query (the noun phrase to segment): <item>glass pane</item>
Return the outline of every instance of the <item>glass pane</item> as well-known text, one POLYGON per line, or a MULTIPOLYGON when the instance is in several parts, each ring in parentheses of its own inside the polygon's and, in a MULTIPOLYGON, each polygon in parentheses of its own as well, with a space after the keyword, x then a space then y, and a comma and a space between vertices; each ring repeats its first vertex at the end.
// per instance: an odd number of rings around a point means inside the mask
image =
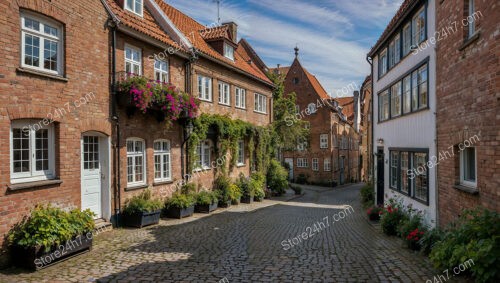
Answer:
POLYGON ((464 180, 467 181, 475 182, 476 180, 476 163, 475 148, 465 148, 463 154, 464 158, 464 162, 463 167, 464 165, 464 180))
POLYGON ((133 164, 133 159, 132 157, 128 157, 127 160, 127 179, 129 183, 132 182, 133 182, 133 173, 134 169, 133 164))
POLYGON ((25 21, 25 27, 31 29, 39 31, 40 29, 40 23, 37 21, 29 18, 25 18, 24 23, 25 21))
POLYGON ((401 152, 401 186, 400 190, 406 193, 409 194, 409 190, 408 173, 408 152, 401 152))
POLYGON ((48 162, 44 162, 44 161, 48 161, 49 156, 48 155, 48 130, 46 129, 41 129, 37 131, 36 130, 35 139, 35 150, 36 170, 38 171, 47 170, 50 168, 44 166, 44 164, 48 164, 48 162))

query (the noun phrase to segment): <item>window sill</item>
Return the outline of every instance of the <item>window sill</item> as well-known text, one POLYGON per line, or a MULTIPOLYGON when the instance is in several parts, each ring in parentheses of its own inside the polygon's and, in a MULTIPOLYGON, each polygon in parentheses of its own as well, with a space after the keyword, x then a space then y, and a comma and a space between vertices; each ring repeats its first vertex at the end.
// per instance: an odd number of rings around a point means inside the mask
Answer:
POLYGON ((475 195, 479 194, 479 191, 475 188, 470 187, 459 184, 456 184, 452 187, 454 188, 461 191, 474 195, 475 195))
POLYGON ((172 180, 165 180, 163 181, 155 181, 153 182, 153 186, 157 186, 171 184, 175 182, 172 180))
POLYGON ((245 164, 240 163, 240 164, 235 165, 239 168, 240 167, 244 167, 247 165, 245 164))
POLYGON ((231 104, 227 104, 219 102, 218 104, 222 106, 231 107, 231 104))
POLYGON ((240 110, 246 111, 246 108, 242 107, 235 106, 235 109, 240 110))
POLYGON ((266 115, 268 114, 266 112, 262 112, 254 110, 254 112, 259 114, 266 115))
POLYGON ((480 33, 478 30, 476 33, 469 38, 465 40, 462 44, 458 49, 458 51, 462 51, 466 49, 468 46, 472 44, 479 39, 480 35, 480 33))
POLYGON ((129 186, 124 189, 126 191, 130 191, 142 189, 147 188, 150 186, 147 184, 140 184, 138 185, 133 185, 129 186))
POLYGON ((8 188, 9 191, 15 191, 27 189, 37 188, 41 187, 54 185, 58 185, 62 183, 62 180, 58 179, 52 179, 54 180, 49 180, 37 181, 21 183, 13 184, 9 185, 8 188))
POLYGON ((48 73, 40 71, 22 67, 18 67, 16 70, 17 72, 30 74, 44 77, 48 78, 65 82, 69 82, 68 78, 61 76, 48 73))
POLYGON ((212 100, 208 100, 200 98, 198 99, 203 102, 213 103, 213 101, 212 100))

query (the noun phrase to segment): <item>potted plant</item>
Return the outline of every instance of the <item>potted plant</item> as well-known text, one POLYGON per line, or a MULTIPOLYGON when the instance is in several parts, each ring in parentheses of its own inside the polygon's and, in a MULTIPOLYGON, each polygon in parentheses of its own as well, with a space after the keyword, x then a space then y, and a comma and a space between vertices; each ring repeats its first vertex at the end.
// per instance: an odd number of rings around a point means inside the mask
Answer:
POLYGON ((374 221, 379 221, 380 219, 380 217, 383 211, 382 207, 377 206, 373 206, 367 209, 367 214, 369 218, 369 220, 374 221))
POLYGON ((75 209, 68 212, 48 205, 46 206, 37 206, 32 210, 30 215, 26 217, 9 232, 7 238, 7 242, 12 249, 13 261, 15 265, 37 270, 51 265, 60 260, 91 249, 93 236, 92 232, 94 229, 94 214, 89 210, 82 211, 75 209))
POLYGON ((163 204, 161 200, 155 199, 152 198, 151 189, 147 189, 139 195, 133 197, 126 202, 123 212, 124 216, 124 222, 126 226, 142 228, 142 227, 159 223, 161 211, 163 204))
POLYGON ((231 204, 237 205, 241 202, 242 192, 240 188, 237 184, 231 183, 229 186, 229 192, 230 200, 229 200, 231 204))
POLYGON ((242 174, 241 174, 237 185, 240 189, 242 194, 241 198, 241 202, 249 204, 253 202, 254 198, 254 186, 251 185, 249 178, 247 178, 242 174))
POLYGON ((216 193, 212 192, 205 191, 201 191, 196 195, 196 199, 195 212, 202 213, 209 213, 216 210, 217 208, 218 203, 218 199, 216 193))
POLYGON ((165 213, 167 217, 180 219, 186 217, 194 215, 194 205, 195 201, 191 195, 179 193, 174 193, 170 198, 166 200, 165 205, 165 209, 166 209, 165 213))
POLYGON ((226 208, 230 206, 232 201, 230 187, 230 180, 226 176, 220 175, 214 180, 213 191, 218 193, 218 206, 226 208))

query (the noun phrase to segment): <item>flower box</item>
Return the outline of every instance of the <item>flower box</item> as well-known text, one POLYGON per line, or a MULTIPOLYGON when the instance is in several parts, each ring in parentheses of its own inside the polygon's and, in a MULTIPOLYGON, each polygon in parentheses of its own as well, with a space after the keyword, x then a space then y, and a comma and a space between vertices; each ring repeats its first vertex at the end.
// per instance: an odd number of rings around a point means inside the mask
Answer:
POLYGON ((127 226, 132 227, 136 227, 140 228, 151 225, 158 224, 160 219, 161 210, 157 210, 157 211, 150 212, 146 212, 131 214, 132 215, 125 214, 124 224, 127 226))
POLYGON ((252 196, 242 196, 241 199, 241 203, 244 203, 249 204, 253 203, 254 199, 254 197, 252 196))
POLYGON ((218 208, 218 204, 219 203, 215 202, 209 205, 195 205, 195 212, 200 213, 210 213, 218 208))
POLYGON ((13 262, 16 266, 28 268, 32 270, 39 270, 59 262, 77 255, 86 251, 91 251, 93 240, 93 234, 90 232, 85 235, 80 235, 65 243, 58 246, 54 245, 48 252, 42 247, 24 247, 17 245, 13 245, 12 248, 13 262))
POLYGON ((229 208, 231 206, 232 202, 231 200, 226 201, 228 202, 223 202, 219 201, 218 206, 218 207, 225 208, 229 208))
POLYGON ((166 216, 169 218, 183 219, 181 218, 192 216, 194 213, 194 205, 187 208, 180 208, 172 207, 167 209, 166 212, 166 216))

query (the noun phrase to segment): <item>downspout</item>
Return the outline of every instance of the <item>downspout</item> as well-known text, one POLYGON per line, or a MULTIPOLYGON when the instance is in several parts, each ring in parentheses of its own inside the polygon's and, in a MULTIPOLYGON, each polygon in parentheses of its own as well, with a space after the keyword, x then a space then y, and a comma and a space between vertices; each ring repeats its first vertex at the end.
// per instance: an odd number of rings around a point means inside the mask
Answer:
POLYGON ((370 147, 368 157, 370 158, 369 161, 369 165, 371 170, 370 174, 374 189, 375 187, 376 181, 375 183, 374 158, 373 152, 374 142, 373 127, 374 119, 373 113, 374 109, 374 102, 373 104, 374 97, 373 80, 374 82, 373 69, 373 62, 371 57, 367 56, 366 61, 370 64, 371 72, 371 90, 370 121, 370 125, 369 130, 371 135, 370 138, 371 139, 370 143, 370 147))

